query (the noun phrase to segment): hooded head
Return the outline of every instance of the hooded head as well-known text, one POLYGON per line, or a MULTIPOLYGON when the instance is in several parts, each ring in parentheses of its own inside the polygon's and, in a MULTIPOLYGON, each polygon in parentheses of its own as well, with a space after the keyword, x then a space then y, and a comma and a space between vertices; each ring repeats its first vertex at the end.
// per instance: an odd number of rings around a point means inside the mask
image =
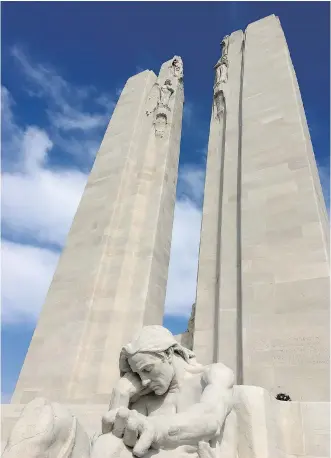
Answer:
POLYGON ((120 369, 121 375, 127 372, 133 372, 138 374, 144 387, 149 387, 155 394, 160 395, 164 394, 168 389, 175 374, 175 370, 173 360, 174 355, 181 358, 188 364, 195 364, 194 353, 178 343, 170 331, 163 327, 155 325, 143 327, 138 335, 127 345, 123 347, 120 356, 120 369))

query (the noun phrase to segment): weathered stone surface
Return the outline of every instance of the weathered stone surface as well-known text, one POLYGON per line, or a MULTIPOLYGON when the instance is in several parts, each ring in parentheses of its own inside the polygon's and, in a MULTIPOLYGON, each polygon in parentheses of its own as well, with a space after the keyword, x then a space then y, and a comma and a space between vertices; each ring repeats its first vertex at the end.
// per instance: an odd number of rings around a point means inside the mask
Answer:
POLYGON ((106 132, 89 178, 51 285, 13 396, 13 403, 26 403, 38 395, 54 401, 69 403, 107 403, 110 388, 118 377, 118 354, 122 346, 143 324, 162 324, 176 189, 183 103, 182 60, 177 56, 162 65, 158 79, 152 71, 143 72, 127 80, 106 132), (172 91, 167 99, 162 98, 160 88, 169 80, 172 91), (166 121, 164 125, 159 124, 157 118, 160 113, 166 121))

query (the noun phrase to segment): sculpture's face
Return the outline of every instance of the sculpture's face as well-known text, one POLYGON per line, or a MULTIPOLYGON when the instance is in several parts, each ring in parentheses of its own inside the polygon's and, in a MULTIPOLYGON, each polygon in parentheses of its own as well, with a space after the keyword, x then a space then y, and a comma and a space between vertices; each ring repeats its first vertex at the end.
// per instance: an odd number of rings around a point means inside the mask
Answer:
POLYGON ((156 395, 162 395, 166 393, 174 376, 174 368, 171 359, 156 354, 146 353, 137 353, 128 359, 129 364, 133 372, 138 374, 144 387, 150 387, 156 395))

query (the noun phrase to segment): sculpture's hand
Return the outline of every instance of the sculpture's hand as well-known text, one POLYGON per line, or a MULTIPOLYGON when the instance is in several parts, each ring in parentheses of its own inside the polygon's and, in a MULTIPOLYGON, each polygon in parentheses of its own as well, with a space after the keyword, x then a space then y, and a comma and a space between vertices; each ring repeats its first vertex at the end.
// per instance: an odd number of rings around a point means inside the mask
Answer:
POLYGON ((159 422, 155 423, 152 418, 145 417, 136 411, 121 407, 121 408, 110 411, 103 417, 104 430, 110 432, 118 438, 122 438, 125 445, 133 448, 133 455, 139 457, 143 457, 151 447, 157 448, 160 443, 163 436, 162 432, 162 428, 158 427, 159 422))
POLYGON ((102 416, 102 434, 106 434, 111 432, 113 429, 114 424, 116 416, 118 412, 121 408, 118 408, 110 410, 107 413, 102 416))

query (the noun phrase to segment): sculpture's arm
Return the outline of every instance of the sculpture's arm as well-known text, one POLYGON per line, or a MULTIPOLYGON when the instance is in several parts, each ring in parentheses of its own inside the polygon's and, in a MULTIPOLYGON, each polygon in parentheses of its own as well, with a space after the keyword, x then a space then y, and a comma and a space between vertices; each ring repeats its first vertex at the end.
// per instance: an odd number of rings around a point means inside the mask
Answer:
POLYGON ((206 386, 202 394, 201 401, 185 412, 176 414, 169 416, 151 416, 144 420, 141 417, 140 424, 134 425, 141 431, 141 435, 133 450, 135 456, 142 457, 150 447, 174 448, 183 445, 198 444, 201 440, 208 441, 212 439, 220 434, 225 420, 232 408, 234 402, 233 395, 234 375, 232 371, 221 363, 210 366, 211 367, 207 368, 204 379, 206 386))
POLYGON ((127 373, 123 376, 122 376, 115 387, 112 392, 111 399, 108 412, 102 416, 102 434, 109 433, 112 429, 113 423, 120 408, 129 408, 130 403, 137 406, 135 407, 131 406, 140 412, 138 413, 146 414, 142 407, 139 406, 139 398, 150 392, 150 388, 144 388, 139 377, 133 373, 127 373))
POLYGON ((129 407, 130 398, 139 390, 138 382, 139 384, 139 379, 132 373, 128 373, 121 377, 117 384, 112 391, 109 409, 110 410, 116 409, 120 407, 129 407))
POLYGON ((145 395, 151 392, 151 389, 143 387, 141 380, 138 375, 132 372, 129 372, 122 376, 115 387, 112 392, 109 410, 117 409, 120 407, 128 407, 130 403, 136 402, 140 397, 145 395))
POLYGON ((200 402, 191 407, 188 411, 165 417, 150 417, 151 422, 155 424, 156 432, 160 431, 160 436, 159 441, 160 445, 166 444, 177 445, 203 440, 208 440, 220 434, 223 425, 226 418, 233 406, 233 395, 234 375, 232 371, 221 363, 210 366, 211 367, 207 368, 204 378, 206 386, 202 394, 200 402))

